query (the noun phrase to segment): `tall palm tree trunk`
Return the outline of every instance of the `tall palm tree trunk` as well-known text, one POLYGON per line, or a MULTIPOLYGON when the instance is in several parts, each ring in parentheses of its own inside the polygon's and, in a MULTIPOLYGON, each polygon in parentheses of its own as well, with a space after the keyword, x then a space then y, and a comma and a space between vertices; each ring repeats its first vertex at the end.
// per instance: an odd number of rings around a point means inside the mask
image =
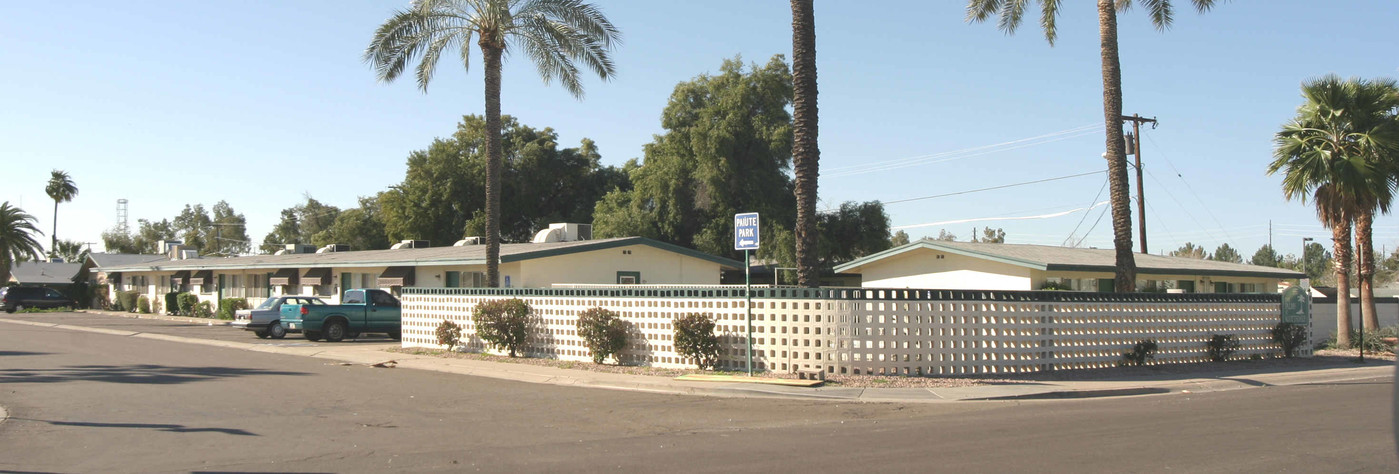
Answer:
POLYGON ((816 208, 819 168, 817 85, 813 0, 791 0, 793 16, 792 27, 793 34, 794 128, 793 154, 797 208, 795 231, 798 274, 798 284, 803 287, 815 288, 820 286, 820 273, 817 256, 818 238, 816 208))
POLYGON ((1122 104, 1121 76, 1117 36, 1116 5, 1114 0, 1099 0, 1100 33, 1107 160, 1111 190, 1110 194, 1112 210, 1116 259, 1115 290, 1119 292, 1131 292, 1135 290, 1136 270, 1131 238, 1132 228, 1125 156, 1125 142, 1121 126, 1122 104))
POLYGON ((486 134, 486 152, 487 156, 486 171, 486 276, 488 287, 499 287, 500 219, 500 179, 502 159, 500 102, 501 92, 501 74, 503 46, 492 45, 483 40, 480 44, 483 53, 485 70, 486 134))
MULTIPOLYGON (((51 234, 51 238, 50 257, 56 256, 57 246, 56 228, 57 224, 57 216, 59 201, 55 199, 55 203, 53 216, 53 230, 51 234)), ((8 281, 8 277, 7 279, 1 281, 8 281)))
POLYGON ((1362 324, 1366 330, 1379 330, 1373 291, 1373 277, 1375 271, 1372 232, 1374 208, 1362 210, 1357 216, 1355 222, 1356 262, 1358 269, 1358 278, 1362 324))
POLYGON ((1344 348, 1351 346, 1351 326, 1349 274, 1351 261, 1351 220, 1342 218, 1342 222, 1333 227, 1333 239, 1334 265, 1337 281, 1336 286, 1337 294, 1336 298, 1337 310, 1337 345, 1344 348))

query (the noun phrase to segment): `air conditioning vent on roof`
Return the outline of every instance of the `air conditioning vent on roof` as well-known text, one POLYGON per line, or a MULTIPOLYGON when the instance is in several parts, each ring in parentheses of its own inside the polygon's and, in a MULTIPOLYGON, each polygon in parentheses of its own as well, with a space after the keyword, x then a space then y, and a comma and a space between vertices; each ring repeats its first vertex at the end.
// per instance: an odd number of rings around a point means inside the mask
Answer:
POLYGON ((315 253, 319 254, 323 253, 340 252, 350 251, 351 249, 349 245, 345 244, 329 244, 315 251, 315 253))
POLYGON ((554 224, 550 224, 549 228, 539 231, 532 240, 533 243, 564 242, 584 240, 592 240, 592 224, 558 223, 554 224))
POLYGON ((391 249, 403 249, 424 248, 428 248, 430 245, 429 241, 425 240, 413 240, 403 240, 400 242, 391 246, 391 249))
POLYGON ((468 236, 461 240, 457 241, 454 245, 456 247, 468 246, 473 245, 480 245, 484 243, 482 237, 476 236, 468 236))

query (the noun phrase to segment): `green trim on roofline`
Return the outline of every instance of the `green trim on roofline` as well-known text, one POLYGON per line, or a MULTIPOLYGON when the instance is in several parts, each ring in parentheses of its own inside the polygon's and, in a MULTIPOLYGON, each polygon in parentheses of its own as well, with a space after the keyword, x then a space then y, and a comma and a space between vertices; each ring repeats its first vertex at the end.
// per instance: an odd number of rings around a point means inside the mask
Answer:
POLYGON ((918 249, 925 249, 941 251, 948 253, 978 258, 1038 270, 1047 270, 1046 265, 1043 263, 960 249, 939 245, 935 241, 924 239, 920 240, 898 247, 857 259, 833 268, 838 274, 873 262, 918 249))
MULTIPOLYGON (((1164 275, 1219 276, 1255 277, 1262 278, 1297 279, 1302 277, 1303 273, 1280 269, 1273 271, 1255 271, 1206 269, 1147 268, 1141 267, 1137 268, 1137 274, 1164 275)), ((1116 266, 1064 264, 1049 264, 1047 271, 1066 272, 1082 272, 1115 273, 1116 266)))

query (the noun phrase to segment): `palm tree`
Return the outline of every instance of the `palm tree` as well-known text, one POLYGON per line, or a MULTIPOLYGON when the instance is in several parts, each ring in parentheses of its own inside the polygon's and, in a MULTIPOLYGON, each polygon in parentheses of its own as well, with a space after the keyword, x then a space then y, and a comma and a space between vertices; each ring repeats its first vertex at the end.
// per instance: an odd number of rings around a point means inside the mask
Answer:
POLYGON ((53 229, 50 253, 54 252, 57 246, 58 240, 56 236, 57 218, 58 205, 62 202, 71 202, 74 197, 78 194, 78 189, 70 177, 65 171, 57 170, 52 170, 50 179, 45 189, 47 195, 55 201, 53 229))
POLYGON ((1304 198, 1313 193, 1319 219, 1333 229, 1337 290, 1337 323, 1338 345, 1350 345, 1349 283, 1351 226, 1355 226, 1360 274, 1362 313, 1367 327, 1378 327, 1373 307, 1373 256, 1371 233, 1374 211, 1388 212, 1395 190, 1394 150, 1399 146, 1399 126, 1395 116, 1399 101, 1399 87, 1391 80, 1369 81, 1358 79, 1343 80, 1332 74, 1303 84, 1302 91, 1305 101, 1294 118, 1275 137, 1275 159, 1268 169, 1269 174, 1284 170, 1283 190, 1287 198, 1304 198))
MULTIPOLYGON (((1117 12, 1127 10, 1132 5, 1132 0, 1098 0, 1106 141, 1116 260, 1115 289, 1119 292, 1134 292, 1136 270, 1131 238, 1132 231, 1124 137, 1122 130, 1122 101, 1121 76, 1117 37, 1117 12)), ((982 22, 994 15, 999 15, 998 28, 1011 35, 1019 26, 1028 0, 968 0, 967 21, 982 22)), ((1152 23, 1160 32, 1171 26, 1173 16, 1172 0, 1140 0, 1148 10, 1152 23)), ((1038 0, 1041 7, 1040 23, 1048 41, 1052 47, 1057 37, 1056 21, 1062 0, 1038 0)), ((1197 10, 1202 13, 1212 8, 1216 0, 1190 0, 1197 10)))
POLYGON ((614 44, 620 41, 620 34, 596 6, 577 0, 417 0, 407 9, 398 11, 377 29, 363 57, 374 66, 380 81, 394 81, 412 61, 417 61, 416 75, 419 88, 426 92, 439 58, 444 51, 457 48, 464 67, 469 67, 470 42, 474 39, 482 54, 484 63, 487 140, 486 211, 487 281, 490 287, 499 286, 501 138, 500 98, 502 56, 513 47, 521 48, 532 61, 546 84, 556 79, 575 97, 582 98, 583 89, 575 61, 581 62, 605 81, 616 74, 609 54, 614 44))
POLYGON ((816 208, 818 193, 819 159, 818 135, 817 78, 813 0, 791 0, 793 43, 793 74, 794 94, 793 98, 794 124, 793 158, 797 211, 795 227, 798 285, 810 288, 819 287, 820 271, 817 252, 818 238, 816 208))
POLYGON ((10 281, 11 270, 15 264, 28 260, 39 260, 43 258, 43 249, 40 243, 34 238, 34 234, 42 234, 34 224, 35 219, 21 209, 11 206, 8 201, 0 204, 0 286, 10 281))

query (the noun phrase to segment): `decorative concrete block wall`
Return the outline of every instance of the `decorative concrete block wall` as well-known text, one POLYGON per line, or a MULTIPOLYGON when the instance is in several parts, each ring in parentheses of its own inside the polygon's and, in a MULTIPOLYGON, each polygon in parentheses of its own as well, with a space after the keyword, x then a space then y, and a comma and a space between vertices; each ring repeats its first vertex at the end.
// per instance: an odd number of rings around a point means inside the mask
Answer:
MULTIPOLYGON (((830 373, 916 376, 1013 373, 1115 366, 1122 360, 1122 353, 1142 339, 1154 339, 1159 345, 1154 364, 1207 361, 1206 343, 1213 334, 1232 334, 1242 343, 1236 358, 1281 355, 1281 350, 1271 342, 1271 330, 1280 317, 1278 294, 1109 294, 1060 292, 974 291, 844 288, 806 289, 764 288, 752 290, 753 362, 755 370, 786 372, 798 369, 819 369, 830 373)), ((520 298, 535 310, 526 355, 591 362, 590 354, 575 331, 577 313, 598 306, 615 311, 634 326, 631 344, 620 357, 625 364, 675 368, 694 367, 674 351, 672 320, 689 312, 711 315, 722 346, 720 369, 746 369, 747 300, 741 286, 568 288, 566 289, 409 288, 404 290, 403 347, 438 347, 434 329, 445 319, 462 326, 466 350, 491 352, 477 336, 470 317, 475 305, 486 300, 520 298)), ((1308 342, 1301 354, 1311 355, 1308 342)))

